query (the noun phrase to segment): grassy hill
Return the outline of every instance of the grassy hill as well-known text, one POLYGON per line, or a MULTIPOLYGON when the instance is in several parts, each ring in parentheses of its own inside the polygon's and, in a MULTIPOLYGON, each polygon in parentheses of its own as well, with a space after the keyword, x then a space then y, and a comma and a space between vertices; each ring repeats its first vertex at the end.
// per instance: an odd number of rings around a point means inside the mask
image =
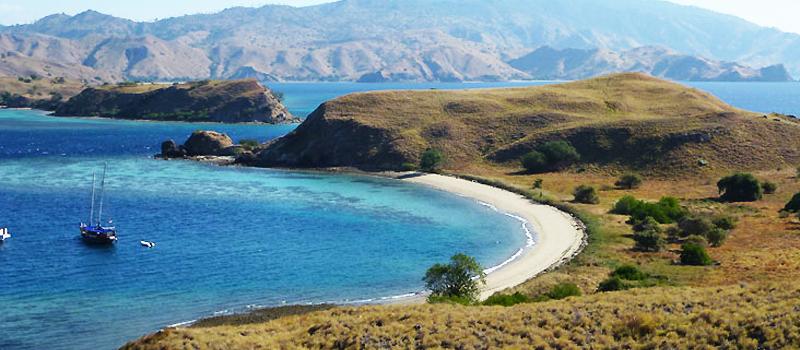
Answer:
POLYGON ((419 306, 342 308, 283 318, 265 323, 166 330, 126 345, 123 350, 180 349, 357 349, 413 348, 476 349, 501 348, 536 349, 573 349, 591 347, 597 349, 707 348, 770 349, 800 346, 799 332, 800 316, 795 312, 788 311, 797 306, 794 296, 800 291, 798 284, 772 284, 761 286, 718 288, 660 288, 607 294, 511 307, 464 307, 448 305, 423 305, 419 306))
POLYGON ((348 166, 370 169, 400 169, 404 163, 417 163, 425 148, 441 149, 447 159, 446 168, 458 170, 475 164, 486 163, 515 167, 521 156, 547 141, 568 140, 577 148, 583 158, 579 167, 596 166, 614 169, 632 169, 642 172, 666 174, 695 172, 705 169, 767 168, 800 161, 800 123, 792 119, 778 116, 764 116, 737 109, 702 91, 640 74, 618 74, 588 80, 542 87, 456 91, 393 91, 353 94, 324 103, 297 130, 273 144, 261 154, 260 165, 315 167, 348 166))
POLYGON ((36 108, 48 110, 53 110, 62 102, 78 94, 86 85, 77 81, 60 78, 44 78, 35 76, 33 77, 0 77, 0 105, 17 108, 36 108))
POLYGON ((218 81, 207 80, 180 84, 124 84, 110 85, 88 88, 59 107, 54 113, 58 116, 94 116, 110 118, 206 122, 258 122, 275 123, 292 122, 296 120, 273 93, 253 79, 218 81))

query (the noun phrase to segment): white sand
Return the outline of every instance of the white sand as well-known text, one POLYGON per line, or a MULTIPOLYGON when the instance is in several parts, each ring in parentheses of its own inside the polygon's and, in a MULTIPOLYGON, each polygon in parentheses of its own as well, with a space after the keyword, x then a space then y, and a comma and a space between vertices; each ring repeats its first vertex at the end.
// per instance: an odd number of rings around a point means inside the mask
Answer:
MULTIPOLYGON (((422 184, 476 200, 491 205, 501 212, 513 215, 527 221, 526 227, 534 233, 534 245, 523 248, 519 256, 489 273, 486 278, 486 283, 479 297, 484 300, 496 292, 519 285, 545 271, 568 261, 580 251, 585 237, 585 229, 583 224, 572 216, 553 207, 534 203, 520 195, 490 186, 466 180, 446 176, 426 174, 414 177, 407 177, 402 180, 422 184)), ((406 301, 411 303, 425 301, 420 296, 406 301)))

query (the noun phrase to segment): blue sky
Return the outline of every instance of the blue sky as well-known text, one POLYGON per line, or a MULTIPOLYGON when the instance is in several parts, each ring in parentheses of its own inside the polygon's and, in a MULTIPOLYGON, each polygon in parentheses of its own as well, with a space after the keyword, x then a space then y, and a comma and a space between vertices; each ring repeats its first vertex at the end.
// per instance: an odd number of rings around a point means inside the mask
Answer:
MULTIPOLYGON (((216 12, 229 7, 238 6, 258 6, 270 3, 304 6, 328 2, 333 0, 134 0, 0 0, 0 24, 6 25, 32 22, 39 18, 55 13, 75 14, 87 9, 91 9, 116 16, 138 20, 151 20, 188 14, 216 12)), ((800 11, 800 1, 796 0, 668 0, 677 3, 698 6, 741 17, 761 25, 778 28, 785 31, 800 33, 800 20, 796 19, 800 11)))

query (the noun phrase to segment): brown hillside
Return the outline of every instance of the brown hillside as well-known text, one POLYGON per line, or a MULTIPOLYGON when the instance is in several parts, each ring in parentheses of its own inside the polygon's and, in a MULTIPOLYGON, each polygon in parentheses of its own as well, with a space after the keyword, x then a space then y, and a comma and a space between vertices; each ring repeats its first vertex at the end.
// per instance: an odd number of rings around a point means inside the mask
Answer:
POLYGON ((776 116, 766 117, 734 108, 705 92, 640 74, 618 74, 582 81, 541 87, 455 91, 393 91, 353 94, 324 103, 294 132, 275 142, 260 154, 259 166, 321 167, 350 166, 373 170, 398 169, 405 163, 418 163, 421 152, 430 147, 442 150, 447 158, 447 169, 461 169, 471 164, 489 162, 515 166, 520 156, 547 141, 566 138, 581 152, 583 164, 614 168, 628 168, 643 172, 666 173, 699 171, 703 168, 719 170, 772 168, 778 164, 800 162, 800 124, 792 119, 776 116))

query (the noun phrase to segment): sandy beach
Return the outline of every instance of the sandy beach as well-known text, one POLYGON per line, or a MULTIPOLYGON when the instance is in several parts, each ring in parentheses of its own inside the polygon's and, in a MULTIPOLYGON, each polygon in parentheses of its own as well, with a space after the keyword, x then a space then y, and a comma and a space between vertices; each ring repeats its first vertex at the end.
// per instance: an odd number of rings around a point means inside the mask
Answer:
MULTIPOLYGON (((489 273, 480 296, 482 300, 487 298, 496 292, 518 285, 553 267, 567 262, 580 251, 585 237, 585 230, 583 224, 569 214, 550 206, 534 203, 520 195, 490 186, 467 180, 432 174, 423 174, 418 176, 402 177, 402 181, 421 184, 462 196, 471 198, 494 207, 501 212, 523 219, 528 229, 532 231, 534 236, 534 244, 523 248, 519 256, 489 273)), ((409 303, 425 301, 421 296, 403 301, 409 303)))

